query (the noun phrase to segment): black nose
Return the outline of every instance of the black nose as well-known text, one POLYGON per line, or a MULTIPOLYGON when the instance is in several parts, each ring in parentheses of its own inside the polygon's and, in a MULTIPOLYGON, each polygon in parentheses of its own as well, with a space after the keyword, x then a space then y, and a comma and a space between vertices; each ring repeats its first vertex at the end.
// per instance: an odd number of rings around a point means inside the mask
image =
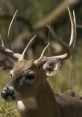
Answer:
POLYGON ((3 89, 1 92, 2 99, 3 97, 6 101, 7 100, 11 98, 14 98, 13 94, 14 96, 14 94, 13 90, 12 90, 7 87, 8 88, 3 89))
POLYGON ((2 98, 6 99, 8 95, 8 94, 6 90, 2 90, 1 93, 2 98))

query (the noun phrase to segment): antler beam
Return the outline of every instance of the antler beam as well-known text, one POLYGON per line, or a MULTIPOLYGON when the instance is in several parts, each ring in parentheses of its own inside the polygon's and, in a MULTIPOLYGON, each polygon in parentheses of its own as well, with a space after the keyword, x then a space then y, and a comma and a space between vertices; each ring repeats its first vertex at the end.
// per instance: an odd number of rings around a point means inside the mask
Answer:
MULTIPOLYGON (((40 58, 36 60, 34 63, 37 65, 39 64, 42 64, 43 62, 45 62, 51 59, 52 60, 52 59, 55 60, 55 59, 61 59, 61 60, 66 59, 70 54, 69 54, 70 53, 70 46, 72 46, 73 43, 76 38, 76 18, 75 18, 75 12, 74 11, 71 13, 71 12, 68 7, 69 17, 70 17, 70 21, 71 21, 71 37, 70 37, 70 41, 68 45, 64 42, 58 39, 57 41, 60 43, 60 44, 63 48, 64 49, 64 52, 63 53, 55 56, 52 56, 52 57, 46 57, 46 56, 44 56, 44 50, 46 51, 46 49, 43 50, 43 52, 41 54, 40 58)), ((54 36, 54 31, 51 28, 50 26, 47 26, 51 32, 53 36, 55 38, 55 36, 54 36)), ((46 46, 49 47, 49 46, 46 46)), ((45 48, 46 48, 46 47, 45 48)))

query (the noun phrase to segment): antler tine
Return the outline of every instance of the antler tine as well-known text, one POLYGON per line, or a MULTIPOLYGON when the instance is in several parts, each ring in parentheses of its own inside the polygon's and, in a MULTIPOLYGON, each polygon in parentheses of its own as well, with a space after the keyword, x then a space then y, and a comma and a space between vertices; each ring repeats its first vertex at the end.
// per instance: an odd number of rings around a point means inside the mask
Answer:
POLYGON ((45 52, 50 45, 50 41, 45 48, 43 50, 39 59, 42 59, 44 55, 45 52))
POLYGON ((1 34, 0 34, 1 46, 4 47, 5 47, 4 41, 3 40, 1 34))
POLYGON ((69 46, 71 46, 76 38, 76 19, 74 10, 73 9, 73 14, 71 14, 71 12, 68 6, 68 10, 71 23, 71 34, 70 39, 69 46))
POLYGON ((11 21, 9 26, 8 31, 7 37, 9 37, 10 31, 13 23, 16 17, 18 10, 16 10, 11 21))
POLYGON ((44 54, 47 49, 50 45, 50 41, 45 48, 43 50, 39 58, 40 59, 35 60, 34 63, 35 64, 39 65, 38 64, 40 60, 41 61, 44 56, 44 54))
POLYGON ((36 37, 36 34, 29 42, 26 46, 21 55, 21 56, 18 61, 19 61, 23 60, 26 52, 36 37))
POLYGON ((55 37, 53 38, 57 40, 58 38, 53 30, 50 25, 47 25, 48 28, 52 34, 52 36, 55 37))
POLYGON ((77 36, 76 31, 77 33, 76 29, 77 25, 76 27, 76 18, 74 10, 73 11, 74 20, 75 32, 74 37, 74 41, 73 48, 75 46, 76 40, 76 34, 77 36))

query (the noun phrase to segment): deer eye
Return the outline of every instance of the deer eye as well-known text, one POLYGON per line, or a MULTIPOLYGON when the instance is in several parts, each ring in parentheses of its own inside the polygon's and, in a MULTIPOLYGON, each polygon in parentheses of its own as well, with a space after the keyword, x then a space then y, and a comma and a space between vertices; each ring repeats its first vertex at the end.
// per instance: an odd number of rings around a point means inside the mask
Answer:
POLYGON ((29 71, 25 76, 26 79, 31 80, 35 78, 35 72, 33 71, 29 71))

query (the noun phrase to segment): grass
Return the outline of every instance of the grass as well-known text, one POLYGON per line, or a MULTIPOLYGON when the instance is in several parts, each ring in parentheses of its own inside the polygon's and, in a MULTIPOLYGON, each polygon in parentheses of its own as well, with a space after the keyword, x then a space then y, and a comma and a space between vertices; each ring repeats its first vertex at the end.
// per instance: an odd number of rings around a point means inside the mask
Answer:
POLYGON ((18 117, 17 109, 16 108, 16 104, 14 103, 8 103, 4 101, 4 100, 0 98, 0 117, 18 117))

